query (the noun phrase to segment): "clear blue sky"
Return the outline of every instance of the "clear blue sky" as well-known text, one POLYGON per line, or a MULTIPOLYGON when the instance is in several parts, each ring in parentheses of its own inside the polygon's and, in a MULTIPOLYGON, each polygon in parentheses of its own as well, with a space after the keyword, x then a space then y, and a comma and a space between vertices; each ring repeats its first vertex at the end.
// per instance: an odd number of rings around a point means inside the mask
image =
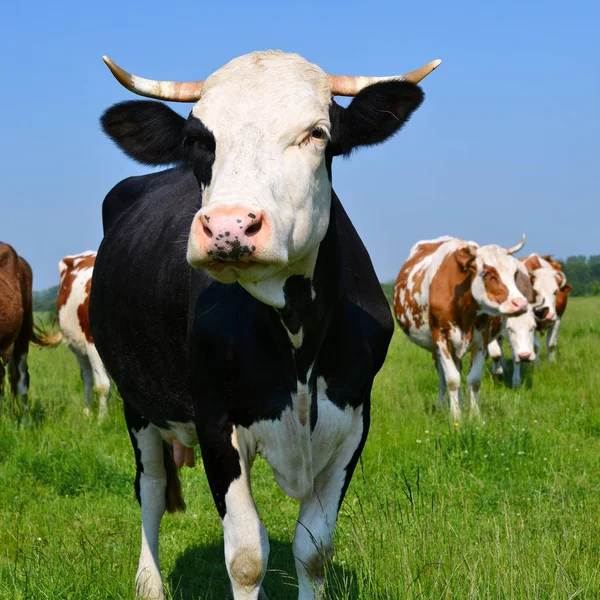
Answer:
MULTIPOLYGON (((411 70, 437 57, 445 62, 423 84, 427 100, 401 134, 381 147, 362 151, 334 165, 334 186, 369 250, 381 280, 393 279, 415 240, 450 234, 484 243, 514 244, 527 233, 527 250, 565 255, 600 253, 600 122, 600 4, 591 1, 417 2, 182 2, 71 1, 53 2, 4 3, 0 9, 1 139, 0 239, 10 243, 33 265, 35 290, 58 283, 57 262, 64 255, 97 248, 101 240, 101 203, 108 190, 122 178, 147 171, 123 156, 101 133, 97 118, 110 104, 134 97, 118 85, 100 59, 105 53, 125 68, 146 77, 168 79, 202 79, 234 57, 257 49, 280 49, 297 52, 333 73, 386 75, 411 70)), ((190 105, 173 107, 187 115, 190 105)))

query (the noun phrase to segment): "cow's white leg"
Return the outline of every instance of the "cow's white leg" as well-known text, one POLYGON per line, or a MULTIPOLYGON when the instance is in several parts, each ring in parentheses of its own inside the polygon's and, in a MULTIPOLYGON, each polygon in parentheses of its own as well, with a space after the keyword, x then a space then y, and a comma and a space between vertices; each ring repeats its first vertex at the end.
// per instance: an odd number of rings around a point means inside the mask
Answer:
POLYGON ((142 519, 142 544, 136 580, 136 595, 145 599, 160 600, 164 599, 162 579, 159 562, 158 544, 160 523, 166 508, 166 499, 165 492, 167 484, 167 473, 164 465, 163 448, 163 442, 160 432, 155 426, 149 424, 138 431, 132 430, 139 453, 139 489, 142 519))
POLYGON ((87 352, 90 364, 93 372, 94 386, 98 395, 99 406, 98 419, 101 422, 107 415, 107 401, 110 390, 110 381, 105 368, 97 351, 94 345, 87 344, 87 352))
POLYGON ((299 586, 298 600, 315 600, 322 597, 326 566, 333 557, 333 540, 339 507, 357 460, 366 427, 362 405, 354 410, 352 430, 346 437, 324 470, 319 473, 314 482, 313 493, 309 500, 302 501, 292 547, 295 560, 299 586))
POLYGON ((480 416, 479 399, 479 393, 485 360, 485 351, 482 343, 474 343, 471 352, 471 367, 467 379, 470 395, 471 411, 472 416, 480 416))
POLYGON ((559 317, 553 324, 550 330, 547 334, 547 339, 546 343, 547 347, 547 354, 549 361, 554 362, 555 360, 555 350, 557 346, 558 336, 561 320, 559 317))
POLYGON ((539 365, 541 360, 540 353, 541 344, 539 339, 537 335, 535 335, 534 340, 534 345, 535 355, 534 364, 539 365))
POLYGON ((92 368, 87 356, 83 356, 76 352, 76 355, 80 368, 81 375, 84 387, 84 395, 85 399, 84 414, 89 417, 91 411, 92 399, 93 375, 92 368))
POLYGON ((446 392, 446 383, 445 376, 441 362, 437 355, 435 359, 436 368, 438 373, 439 383, 439 388, 437 404, 438 410, 442 410, 446 392))
POLYGON ((450 410, 453 418, 460 419, 461 414, 460 383, 460 368, 459 370, 460 361, 455 361, 452 354, 452 350, 447 340, 443 337, 439 337, 437 341, 437 357, 440 362, 449 394, 450 406, 450 410))
POLYGON ((515 388, 520 386, 521 384, 521 369, 520 362, 518 362, 513 359, 513 365, 512 386, 515 388))
POLYGON ((261 586, 266 570, 269 553, 269 544, 267 531, 261 521, 251 493, 250 480, 250 468, 251 460, 239 445, 235 428, 232 435, 232 444, 238 452, 241 475, 231 482, 225 495, 225 513, 222 519, 224 538, 225 561, 232 587, 234 600, 258 600, 266 597, 261 586))
POLYGON ((505 368, 502 351, 502 343, 503 341, 502 336, 491 342, 488 346, 488 352, 492 362, 491 370, 491 374, 499 377, 503 375, 505 368))

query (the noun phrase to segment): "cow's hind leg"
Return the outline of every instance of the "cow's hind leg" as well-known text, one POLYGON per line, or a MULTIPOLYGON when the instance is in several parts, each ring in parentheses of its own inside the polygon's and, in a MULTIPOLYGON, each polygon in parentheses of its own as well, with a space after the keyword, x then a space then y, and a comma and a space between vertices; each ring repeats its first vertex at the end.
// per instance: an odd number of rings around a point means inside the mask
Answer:
POLYGON ((269 552, 269 544, 267 531, 261 521, 251 493, 250 480, 250 466, 253 457, 247 456, 244 444, 239 443, 236 428, 231 424, 225 424, 220 427, 203 422, 201 427, 197 427, 206 475, 223 525, 225 562, 232 588, 234 600, 258 600, 266 597, 262 589, 262 583, 266 570, 269 552))
POLYGON ((107 415, 107 402, 110 390, 110 379, 99 355, 94 345, 87 344, 87 352, 93 373, 94 386, 98 395, 99 410, 98 415, 99 422, 103 421, 107 415))
POLYGON ((8 364, 8 370, 11 392, 14 400, 19 396, 21 398, 22 408, 25 411, 29 410, 28 399, 29 384, 30 380, 27 361, 28 353, 24 352, 18 353, 15 345, 15 351, 11 357, 8 364))
POLYGON ((453 351, 447 339, 439 335, 435 341, 437 346, 437 357, 440 362, 448 390, 450 403, 450 409, 452 417, 457 420, 460 419, 461 413, 460 380, 460 361, 454 357, 453 351))
POLYGON ((443 369, 442 364, 438 356, 436 356, 435 359, 436 368, 438 373, 439 381, 439 390, 438 395, 437 406, 438 410, 442 410, 446 392, 446 384, 445 375, 443 369))
POLYGON ((178 476, 170 448, 163 440, 158 428, 133 411, 126 401, 124 401, 126 420, 136 458, 137 469, 136 474, 136 493, 141 506, 142 520, 142 544, 136 580, 136 593, 141 599, 163 600, 164 596, 158 549, 160 523, 165 510, 173 511, 184 508, 178 476))
POLYGON ((339 509, 366 439, 369 425, 369 409, 363 405, 354 410, 352 429, 338 448, 326 468, 316 477, 312 496, 306 502, 302 500, 293 542, 293 549, 299 585, 299 600, 314 600, 323 596, 323 589, 326 567, 333 557, 333 538, 339 509))
POLYGON ((477 417, 480 415, 479 400, 479 392, 484 368, 485 358, 485 350, 481 342, 478 342, 473 345, 471 353, 471 367, 467 379, 467 384, 469 388, 471 407, 471 415, 477 417))
POLYGON ((93 376, 92 368, 87 356, 83 356, 78 353, 75 353, 80 367, 80 371, 84 387, 85 406, 84 407, 84 415, 89 416, 91 413, 92 398, 93 376))

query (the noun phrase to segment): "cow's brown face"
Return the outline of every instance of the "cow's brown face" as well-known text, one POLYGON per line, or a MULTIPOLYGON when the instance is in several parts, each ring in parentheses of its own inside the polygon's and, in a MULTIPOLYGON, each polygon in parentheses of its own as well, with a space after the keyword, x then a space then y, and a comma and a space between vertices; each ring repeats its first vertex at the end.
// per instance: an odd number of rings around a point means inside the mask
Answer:
POLYGON ((522 314, 527 309, 528 303, 526 298, 516 285, 517 276, 523 268, 513 256, 509 255, 506 249, 495 245, 478 247, 470 245, 457 251, 457 260, 462 269, 471 271, 472 275, 471 289, 473 296, 479 307, 480 312, 494 316, 510 316, 522 314))

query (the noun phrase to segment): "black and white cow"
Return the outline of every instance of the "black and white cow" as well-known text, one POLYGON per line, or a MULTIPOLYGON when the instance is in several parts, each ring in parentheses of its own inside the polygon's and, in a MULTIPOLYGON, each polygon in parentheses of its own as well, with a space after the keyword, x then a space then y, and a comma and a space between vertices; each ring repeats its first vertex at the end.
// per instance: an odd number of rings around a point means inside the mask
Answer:
POLYGON ((131 76, 105 58, 118 80, 141 95, 181 101, 197 101, 186 120, 159 102, 126 102, 113 106, 101 117, 104 130, 124 152, 144 165, 177 165, 172 169, 122 181, 107 196, 103 205, 104 237, 95 265, 91 301, 92 332, 98 349, 123 398, 126 419, 137 462, 136 488, 142 511, 142 547, 136 583, 137 594, 151 598, 164 597, 158 557, 158 528, 164 511, 184 508, 176 466, 193 461, 189 449, 200 443, 205 470, 224 531, 225 558, 235 600, 261 598, 269 550, 268 538, 251 495, 250 468, 257 453, 268 461, 282 490, 301 503, 293 544, 301 600, 321 595, 325 567, 333 552, 333 534, 338 511, 368 433, 372 380, 382 365, 393 330, 391 314, 366 250, 331 187, 332 158, 385 140, 399 130, 424 97, 416 83, 437 66, 439 60, 406 76, 373 83, 373 79, 330 76, 295 54, 260 52, 234 59, 203 82, 155 82, 131 76), (335 94, 356 96, 345 110, 331 99, 335 94))

